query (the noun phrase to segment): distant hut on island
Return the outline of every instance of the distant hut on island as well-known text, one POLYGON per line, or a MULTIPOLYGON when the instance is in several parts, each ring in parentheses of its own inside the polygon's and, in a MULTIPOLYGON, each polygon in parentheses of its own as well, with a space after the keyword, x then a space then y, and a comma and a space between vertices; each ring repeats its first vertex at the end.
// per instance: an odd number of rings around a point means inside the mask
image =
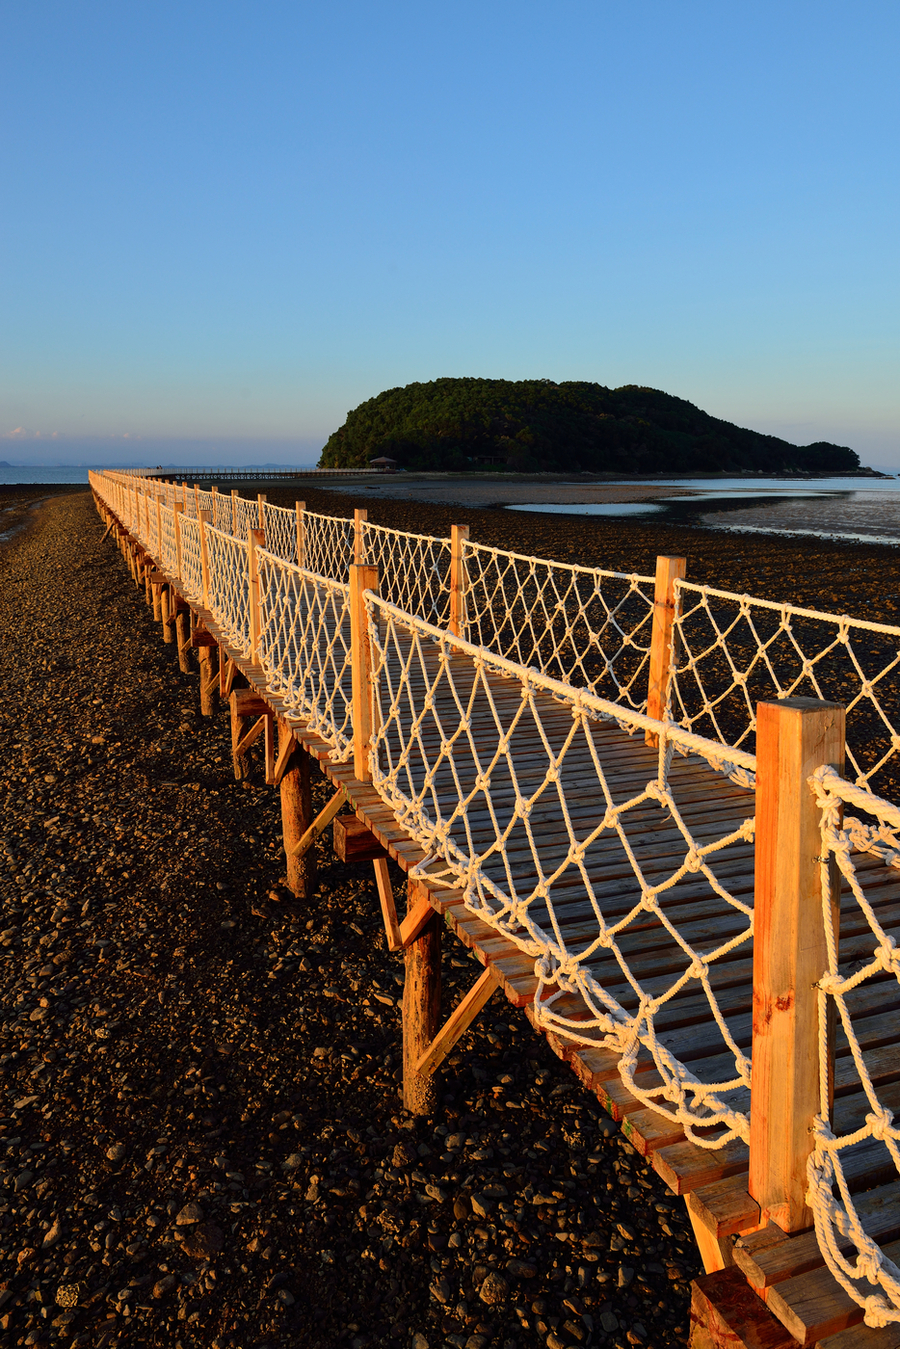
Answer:
POLYGON ((397 461, 387 456, 380 456, 370 461, 370 467, 382 472, 388 473, 395 472, 397 467, 397 461))

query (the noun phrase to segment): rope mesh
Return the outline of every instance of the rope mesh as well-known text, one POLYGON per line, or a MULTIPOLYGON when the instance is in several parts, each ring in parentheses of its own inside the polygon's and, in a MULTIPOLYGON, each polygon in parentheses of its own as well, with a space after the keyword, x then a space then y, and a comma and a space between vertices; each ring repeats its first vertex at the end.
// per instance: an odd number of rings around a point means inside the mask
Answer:
POLYGON ((364 521, 362 527, 364 560, 379 567, 381 593, 400 608, 438 626, 446 626, 450 612, 450 576, 451 552, 449 539, 406 533, 364 521))
POLYGON ((646 708, 646 690, 654 595, 654 579, 547 561, 468 542, 464 546, 467 574, 464 635, 476 644, 577 687, 582 687, 643 712, 646 708))
POLYGON ((808 696, 844 703, 847 714, 847 757, 858 786, 875 786, 894 763, 900 744, 900 628, 808 610, 676 581, 675 646, 668 715, 675 722, 725 743, 752 749, 755 743, 757 701, 793 695, 808 696))
POLYGON ((207 526, 206 533, 209 568, 209 597, 211 609, 227 637, 245 656, 250 654, 249 584, 248 543, 207 526))
POLYGON ((886 1202, 896 1209, 900 1176, 900 1130, 893 1117, 900 1108, 900 1063, 896 1051, 900 979, 896 884, 886 884, 883 863, 900 869, 900 809, 843 779, 832 769, 824 766, 809 782, 822 813, 822 913, 828 951, 828 969, 818 987, 819 1019, 820 1112, 815 1122, 815 1148, 808 1161, 808 1201, 813 1212, 819 1246, 834 1277, 865 1311, 865 1323, 873 1328, 900 1322, 900 1271, 866 1230, 886 1202), (840 871, 845 912, 840 924, 840 946, 835 940, 831 912, 840 897, 832 893, 832 857, 840 871), (866 1173, 878 1175, 880 1189, 854 1196, 854 1178, 861 1160, 866 1173), (830 1112, 829 1028, 836 1021, 833 1108, 830 1112), (842 816, 845 807, 852 807, 862 815, 842 816))
POLYGON ((257 555, 260 571, 260 659, 270 688, 281 696, 290 709, 307 718, 310 729, 333 747, 331 758, 342 763, 352 758, 352 693, 348 586, 312 574, 259 548, 257 555))
POLYGON ((296 510, 293 511, 266 503, 264 509, 266 549, 284 561, 297 562, 297 521, 296 510))
POLYGON ((466 905, 532 957, 540 982, 535 1004, 541 1024, 580 1041, 593 1039, 622 1055, 622 1080, 640 1099, 680 1123, 695 1142, 715 1147, 748 1134, 749 1061, 716 1001, 715 985, 727 981, 739 954, 745 958, 752 933, 752 895, 729 890, 729 873, 747 874, 753 835, 753 798, 745 787, 731 787, 725 827, 702 823, 708 796, 698 803, 694 791, 698 755, 743 777, 756 766, 752 758, 670 728, 656 753, 637 743, 623 755, 621 737, 610 737, 610 725, 641 731, 660 724, 489 654, 368 594, 369 632, 375 655, 373 674, 378 727, 371 754, 372 780, 403 826, 429 855, 428 875, 462 891, 466 905), (680 1063, 656 1024, 673 1000, 702 1000, 720 1035, 721 1051, 711 1062, 722 1076, 700 1078, 680 1063), (676 747, 692 757, 672 762, 676 747))
POLYGON ((343 580, 347 579, 354 554, 354 523, 352 519, 325 516, 312 512, 304 512, 304 567, 317 575, 343 580))

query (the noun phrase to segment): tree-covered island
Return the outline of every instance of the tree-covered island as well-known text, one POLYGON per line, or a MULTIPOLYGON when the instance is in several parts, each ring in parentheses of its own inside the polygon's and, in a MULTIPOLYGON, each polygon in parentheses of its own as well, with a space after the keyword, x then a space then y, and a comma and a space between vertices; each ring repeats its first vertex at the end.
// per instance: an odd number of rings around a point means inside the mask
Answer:
POLYGON ((330 436, 319 461, 320 467, 365 468, 375 458, 388 457, 407 470, 471 471, 490 466, 521 472, 608 472, 619 474, 737 472, 853 473, 860 470, 859 457, 852 449, 823 441, 800 447, 711 416, 687 401, 658 390, 630 384, 613 390, 593 382, 571 381, 443 378, 386 390, 350 411, 344 424, 330 436))

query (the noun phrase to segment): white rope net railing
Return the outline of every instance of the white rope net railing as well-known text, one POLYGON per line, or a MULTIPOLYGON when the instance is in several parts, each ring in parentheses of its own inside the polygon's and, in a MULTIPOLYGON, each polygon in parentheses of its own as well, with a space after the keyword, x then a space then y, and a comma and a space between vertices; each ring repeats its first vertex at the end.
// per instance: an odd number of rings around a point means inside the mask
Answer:
POLYGON ((450 616, 450 581, 451 547, 449 539, 408 533, 364 521, 362 525, 364 562, 378 566, 380 591, 388 599, 406 612, 414 614, 439 627, 446 626, 450 616))
POLYGON ((206 534, 209 568, 209 594, 210 608, 226 637, 246 656, 250 654, 250 625, 248 544, 233 536, 207 526, 206 534))
POLYGON ((352 691, 349 589, 346 584, 317 576, 260 548, 256 553, 260 570, 260 619, 259 656, 270 688, 297 714, 306 718, 310 729, 332 747, 331 759, 344 763, 352 757, 352 691))
POLYGON ((639 1099, 681 1124, 690 1138, 708 1148, 748 1134, 749 1057, 735 1039, 716 1000, 716 985, 748 950, 752 932, 752 894, 731 892, 727 877, 752 854, 753 798, 744 785, 755 767, 754 758, 672 728, 503 659, 421 621, 368 593, 376 713, 371 763, 374 784, 401 824, 428 854, 428 877, 460 890, 468 907, 534 959, 539 986, 535 1004, 540 1023, 578 1041, 594 1040, 620 1053, 622 1080, 639 1099), (656 1022, 676 998, 699 1000, 721 1034, 721 1053, 710 1061, 722 1075, 700 1078, 679 1061, 656 1022), (698 757, 737 778, 729 806, 710 827, 689 786, 698 757), (626 757, 609 727, 663 730, 658 753, 632 741, 626 757), (651 951, 643 976, 629 957, 651 951))
POLYGON ((175 528, 175 512, 173 508, 161 503, 160 508, 162 531, 158 556, 161 566, 169 575, 174 576, 178 574, 177 547, 175 528))
POLYGON ((900 1128, 894 1118, 900 1107, 900 1060, 896 1048, 900 1018, 900 925, 896 884, 885 884, 884 864, 900 870, 900 809, 841 778, 831 767, 822 767, 809 782, 821 811, 822 914, 828 952, 828 969, 818 986, 819 1020, 820 1112, 815 1122, 815 1148, 808 1163, 808 1202, 814 1214, 818 1242, 831 1273, 865 1312, 865 1323, 873 1328, 900 1322, 900 1271, 868 1230, 886 1202, 896 1213, 900 1195, 900 1128), (832 911, 842 896, 833 894, 831 858, 838 864, 845 910, 849 896, 850 913, 842 912, 839 944, 835 938, 832 911), (830 1028, 836 1020, 833 1103, 830 1109, 830 1028), (880 1188, 857 1195, 854 1182, 861 1169, 880 1188))
POLYGON ((348 577, 354 554, 354 520, 341 517, 331 517, 312 512, 304 511, 304 567, 317 575, 345 581, 348 577))
POLYGON ((676 580, 675 644, 668 714, 678 724, 724 743, 754 749, 757 701, 790 696, 808 696, 843 703, 847 714, 847 762, 858 786, 877 786, 896 765, 900 741, 900 628, 743 596, 676 580))
POLYGON ((466 541, 465 637, 511 660, 639 711, 646 709, 648 665, 654 597, 654 578, 551 562, 466 541))
POLYGON ((248 538, 250 529, 260 529, 259 505, 257 501, 238 496, 233 499, 235 503, 236 527, 233 531, 236 537, 246 542, 248 538))
POLYGON ((203 602, 203 579, 200 522, 182 512, 179 528, 181 544, 181 575, 185 596, 188 600, 198 604, 203 602))
POLYGON ((231 497, 217 492, 214 496, 211 524, 222 533, 233 534, 233 510, 231 497))
POLYGON ((296 509, 292 511, 266 502, 264 510, 266 550, 284 561, 297 562, 297 516, 296 509))

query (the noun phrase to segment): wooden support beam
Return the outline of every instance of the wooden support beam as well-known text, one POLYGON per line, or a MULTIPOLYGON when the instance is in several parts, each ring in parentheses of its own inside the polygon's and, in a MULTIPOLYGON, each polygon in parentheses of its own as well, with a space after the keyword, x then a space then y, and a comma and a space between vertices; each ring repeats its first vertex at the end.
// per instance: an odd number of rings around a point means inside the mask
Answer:
POLYGON ((455 636, 465 637, 467 631, 465 614, 466 584, 467 578, 464 548, 469 538, 469 526, 452 525, 451 530, 450 597, 449 629, 455 636))
POLYGON ((286 877, 288 887, 296 897, 310 898, 315 894, 317 862, 314 849, 308 849, 301 856, 295 851, 296 845, 301 841, 313 820, 310 775, 310 756, 301 749, 286 722, 279 718, 279 753, 275 768, 275 778, 279 785, 282 821, 283 845, 286 858, 286 877))
POLYGON ((178 653, 179 667, 182 673, 190 673, 189 653, 191 648, 190 637, 190 616, 188 608, 179 608, 176 613, 175 620, 176 642, 178 653))
POLYGON ((319 813, 292 849, 291 856, 302 857, 309 849, 339 811, 344 802, 344 792, 341 786, 327 804, 319 813))
MULTIPOLYGON (((816 769, 827 763, 843 773, 845 712, 841 705, 800 697, 757 705, 756 839, 753 972, 752 1105, 750 1120, 749 1192, 760 1206, 762 1223, 771 1220, 788 1233, 812 1226, 813 1216, 805 1202, 807 1161, 813 1145, 813 1122, 820 1109, 819 1033, 817 984, 828 967, 828 947, 824 928, 819 857, 821 850, 820 813, 808 780, 816 769)), ((830 922, 835 946, 839 935, 839 872, 832 862, 830 922)), ((828 1061, 833 1064, 833 1029, 828 1061)))
MULTIPOLYGON (((438 1101, 433 1076, 419 1072, 418 1063, 433 1041, 439 1027, 441 1000, 441 955, 442 923, 438 913, 433 913, 417 938, 404 948, 405 978, 403 1000, 403 1084, 404 1108, 414 1115, 428 1115, 433 1113, 438 1101)), ((415 911, 419 898, 420 882, 409 880, 407 896, 408 914, 415 911)))
POLYGON ((166 585, 163 589, 161 600, 161 612, 162 634, 164 643, 172 644, 176 639, 174 619, 176 611, 174 588, 170 585, 166 585))
POLYGON ((208 717, 215 715, 218 699, 218 677, 213 665, 212 654, 217 644, 214 639, 210 642, 198 643, 198 655, 200 678, 200 705, 201 715, 208 717))
POLYGON ((489 965, 458 1005, 416 1064, 417 1072, 431 1076, 479 1014, 499 986, 499 981, 494 967, 489 965))
MULTIPOLYGON (((684 578, 686 570, 686 559, 682 557, 657 556, 656 563, 654 601, 650 655, 647 715, 657 720, 663 719, 667 704, 673 648, 673 628, 675 612, 675 580, 684 578)), ((646 744, 655 748, 658 744, 658 733, 647 730, 645 734, 646 744)))
POLYGON ((371 861, 387 857, 387 851, 363 821, 354 816, 340 815, 335 818, 333 825, 333 846, 335 854, 340 861, 347 863, 358 863, 371 861))
POLYGON ((397 914, 387 859, 375 858, 373 862, 387 943, 389 951, 395 952, 401 949, 400 926, 397 914))
POLYGON ((264 760, 266 785, 275 785, 275 718, 270 712, 265 718, 264 735, 264 760))
POLYGON ((109 534, 114 528, 115 524, 115 520, 111 519, 101 539, 101 543, 106 539, 109 534))
POLYGON ((719 1236, 706 1226, 700 1214, 695 1210, 692 1193, 688 1193, 685 1197, 686 1206, 696 1242, 706 1274, 734 1265, 733 1242, 729 1236, 719 1236))
POLYGON ((350 601, 353 749, 354 776, 361 782, 370 782, 369 753, 373 722, 371 675, 371 657, 366 606, 363 596, 366 590, 378 591, 378 567, 353 563, 350 568, 350 601))
POLYGON ((239 748, 249 718, 262 716, 268 711, 267 704, 251 689, 233 689, 230 698, 231 729, 233 764, 235 779, 239 781, 248 778, 250 766, 246 750, 242 751, 239 748))

